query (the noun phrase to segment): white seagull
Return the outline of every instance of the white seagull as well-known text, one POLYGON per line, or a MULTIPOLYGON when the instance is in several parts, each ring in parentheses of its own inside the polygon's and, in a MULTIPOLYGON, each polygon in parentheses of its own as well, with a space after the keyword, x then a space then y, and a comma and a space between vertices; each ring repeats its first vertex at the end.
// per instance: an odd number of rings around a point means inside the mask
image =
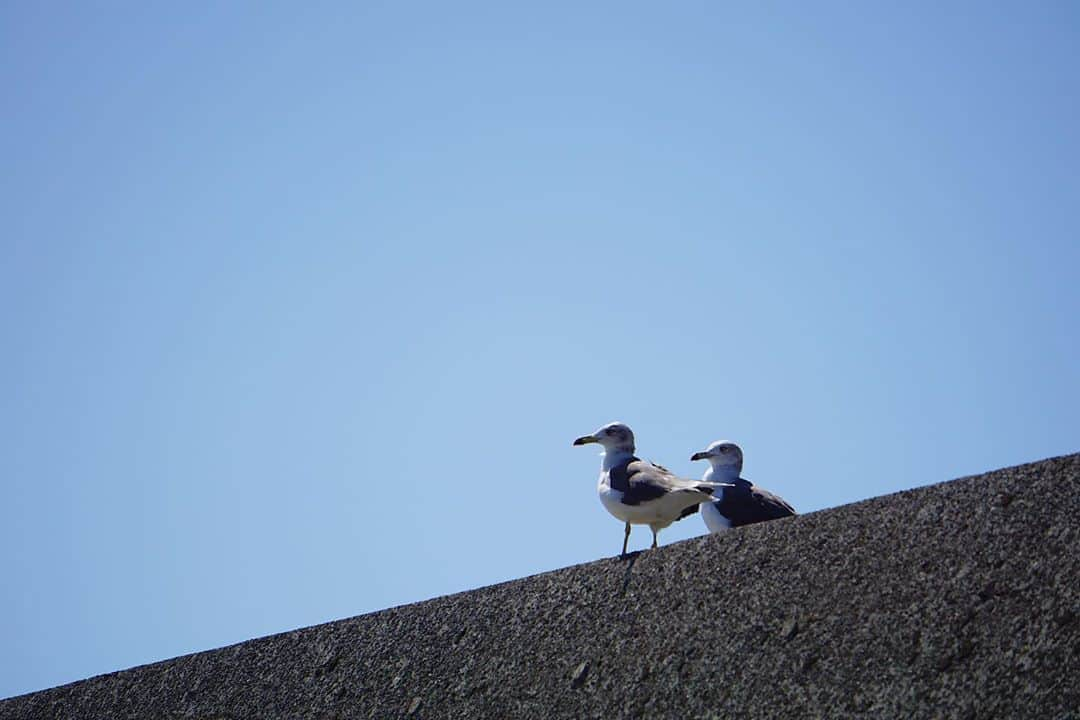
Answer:
POLYGON ((657 548, 657 531, 696 511, 698 504, 710 500, 718 486, 713 483, 688 480, 677 477, 665 468, 634 456, 635 446, 633 433, 627 425, 615 422, 604 426, 592 434, 580 437, 573 441, 574 446, 596 443, 602 445, 604 449, 598 487, 600 500, 609 513, 626 524, 621 555, 625 556, 632 524, 648 524, 654 536, 651 548, 657 548))
POLYGON ((743 453, 739 446, 729 441, 715 441, 705 450, 692 455, 691 460, 707 460, 711 463, 701 479, 705 482, 726 484, 715 493, 713 501, 701 504, 701 515, 710 533, 718 533, 731 528, 796 515, 792 506, 778 496, 763 489, 740 477, 743 463, 743 453))

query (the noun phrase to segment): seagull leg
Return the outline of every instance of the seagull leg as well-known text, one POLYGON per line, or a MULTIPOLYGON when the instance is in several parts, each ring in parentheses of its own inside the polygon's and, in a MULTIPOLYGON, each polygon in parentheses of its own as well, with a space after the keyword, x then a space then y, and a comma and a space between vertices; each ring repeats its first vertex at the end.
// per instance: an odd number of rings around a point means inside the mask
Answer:
POLYGON ((628 540, 631 532, 631 527, 630 523, 626 523, 625 526, 624 543, 623 543, 621 556, 625 557, 626 553, 628 540))
POLYGON ((657 534, 656 530, 652 530, 653 535, 653 539, 651 547, 652 548, 654 549, 658 547, 657 540, 657 534))

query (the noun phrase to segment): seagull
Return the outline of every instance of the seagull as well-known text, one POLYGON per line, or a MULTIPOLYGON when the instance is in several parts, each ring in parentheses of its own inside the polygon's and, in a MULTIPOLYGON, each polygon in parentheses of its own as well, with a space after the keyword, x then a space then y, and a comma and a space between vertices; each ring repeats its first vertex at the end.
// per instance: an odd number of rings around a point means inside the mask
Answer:
POLYGON ((702 518, 711 533, 718 533, 731 528, 796 515, 795 510, 786 501, 740 477, 743 461, 743 453, 739 446, 730 441, 718 441, 709 445, 707 449, 692 455, 691 460, 709 460, 710 466, 703 475, 703 482, 728 484, 719 488, 712 502, 703 503, 701 507, 702 518))
POLYGON ((580 437, 573 441, 574 446, 597 443, 603 446, 604 450, 598 488, 600 500, 609 513, 626 524, 621 556, 625 556, 632 524, 648 524, 654 536, 651 548, 656 548, 658 531, 697 511, 698 504, 711 499, 718 486, 714 483, 693 481, 679 478, 664 467, 635 457, 635 445, 633 432, 626 424, 615 422, 603 426, 593 434, 580 437))

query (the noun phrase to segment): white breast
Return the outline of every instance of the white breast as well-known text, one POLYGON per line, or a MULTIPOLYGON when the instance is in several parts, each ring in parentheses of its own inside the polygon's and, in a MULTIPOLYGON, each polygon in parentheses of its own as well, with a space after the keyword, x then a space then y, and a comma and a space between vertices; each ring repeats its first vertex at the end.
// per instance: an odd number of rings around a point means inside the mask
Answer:
MULTIPOLYGON (((720 513, 714 502, 705 502, 700 507, 700 512, 705 523, 710 533, 720 533, 733 527, 731 521, 720 513)), ((723 489, 718 488, 714 494, 717 500, 721 500, 723 496, 723 489)))
POLYGON ((608 473, 607 471, 601 471, 597 489, 600 500, 603 505, 608 512, 617 518, 625 522, 631 522, 626 511, 631 509, 631 506, 626 506, 621 503, 623 495, 621 491, 615 490, 610 487, 608 473))

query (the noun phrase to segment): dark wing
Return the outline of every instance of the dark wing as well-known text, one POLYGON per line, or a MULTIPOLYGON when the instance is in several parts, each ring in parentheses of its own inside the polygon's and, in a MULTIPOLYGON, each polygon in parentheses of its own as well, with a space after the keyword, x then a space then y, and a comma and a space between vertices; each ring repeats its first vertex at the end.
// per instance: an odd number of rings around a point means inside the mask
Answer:
POLYGON ((718 509, 735 527, 791 516, 796 514, 793 508, 780 497, 740 478, 734 487, 725 488, 722 499, 716 502, 718 509))
MULTIPOLYGON (((612 488, 623 493, 622 503, 628 505, 636 505, 660 498, 670 492, 690 490, 699 490, 703 492, 712 492, 710 487, 679 478, 661 466, 632 457, 625 463, 616 466, 609 471, 609 483, 612 488)), ((684 513, 683 517, 697 510, 697 506, 693 505, 694 510, 684 513)))

